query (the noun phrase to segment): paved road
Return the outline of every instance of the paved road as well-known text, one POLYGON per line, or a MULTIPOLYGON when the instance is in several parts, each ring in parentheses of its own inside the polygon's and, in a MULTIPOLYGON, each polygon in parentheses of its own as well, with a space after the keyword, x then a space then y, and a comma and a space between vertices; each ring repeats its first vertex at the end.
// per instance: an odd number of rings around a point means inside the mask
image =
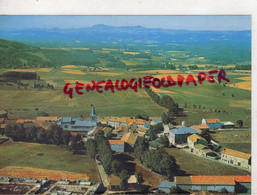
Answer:
POLYGON ((95 161, 100 177, 102 184, 103 182, 104 187, 108 188, 109 184, 109 181, 108 176, 105 172, 103 167, 100 161, 98 161, 95 157, 95 161))

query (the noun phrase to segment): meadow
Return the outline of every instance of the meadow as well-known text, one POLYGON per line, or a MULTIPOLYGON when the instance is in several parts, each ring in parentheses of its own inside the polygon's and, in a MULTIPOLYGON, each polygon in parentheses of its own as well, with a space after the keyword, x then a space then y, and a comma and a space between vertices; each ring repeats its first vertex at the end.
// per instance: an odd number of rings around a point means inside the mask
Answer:
POLYGON ((95 182, 100 181, 99 177, 97 173, 96 167, 93 159, 85 155, 74 155, 66 149, 58 146, 33 143, 15 142, 9 141, 0 145, 0 175, 7 175, 11 176, 13 173, 17 175, 17 172, 26 177, 31 174, 40 178, 49 178, 58 179, 58 177, 64 179, 69 178, 72 180, 84 178, 85 179, 89 179, 95 182))
POLYGON ((251 174, 247 172, 239 169, 216 162, 190 154, 187 152, 180 149, 174 148, 165 148, 165 149, 168 153, 176 158, 176 162, 181 168, 183 170, 187 173, 184 174, 195 175, 247 175, 251 174))

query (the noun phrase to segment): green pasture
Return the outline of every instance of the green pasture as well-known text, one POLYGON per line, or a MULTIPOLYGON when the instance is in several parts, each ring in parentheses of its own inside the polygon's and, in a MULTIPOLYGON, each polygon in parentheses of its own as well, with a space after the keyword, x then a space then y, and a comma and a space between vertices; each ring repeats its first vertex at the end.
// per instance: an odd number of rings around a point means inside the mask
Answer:
POLYGON ((0 168, 4 168, 6 166, 16 166, 36 168, 52 170, 65 171, 81 173, 87 174, 95 182, 99 181, 99 179, 94 161, 94 160, 89 157, 85 155, 74 155, 69 151, 65 148, 59 146, 49 145, 31 143, 17 142, 13 142, 9 141, 5 143, 0 145, 0 168))

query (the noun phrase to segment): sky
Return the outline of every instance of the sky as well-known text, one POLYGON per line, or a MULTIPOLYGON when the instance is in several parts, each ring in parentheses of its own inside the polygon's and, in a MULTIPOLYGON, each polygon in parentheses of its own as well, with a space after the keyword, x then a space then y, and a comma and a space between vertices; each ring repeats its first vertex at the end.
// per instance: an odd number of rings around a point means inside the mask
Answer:
POLYGON ((149 28, 157 28, 189 30, 251 30, 251 16, 0 16, 0 29, 15 29, 38 28, 78 28, 89 27, 98 24, 103 24, 113 26, 141 26, 149 28))

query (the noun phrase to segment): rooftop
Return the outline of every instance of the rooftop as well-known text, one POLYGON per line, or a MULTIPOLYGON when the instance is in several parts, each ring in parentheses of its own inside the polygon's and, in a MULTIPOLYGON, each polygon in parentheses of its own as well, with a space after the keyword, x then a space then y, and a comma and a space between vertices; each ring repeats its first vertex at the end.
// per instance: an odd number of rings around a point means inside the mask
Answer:
POLYGON ((247 183, 251 183, 251 176, 232 176, 236 182, 238 182, 245 183, 243 182, 247 183))
POLYGON ((111 146, 112 145, 124 145, 124 141, 122 140, 108 140, 111 146))
POLYGON ((206 123, 220 123, 220 120, 218 119, 205 119, 206 121, 206 123))
POLYGON ((177 185, 176 184, 176 183, 173 182, 159 181, 159 183, 158 187, 161 188, 170 188, 177 185))
POLYGON ((197 133, 199 132, 194 129, 187 127, 182 127, 178 128, 174 130, 171 130, 169 131, 175 134, 199 134, 197 133))
POLYGON ((200 136, 196 134, 193 134, 191 135, 187 138, 194 142, 197 142, 197 140, 202 140, 207 141, 205 139, 200 136))
POLYGON ((131 132, 127 132, 129 133, 124 134, 122 138, 120 139, 127 143, 133 146, 134 146, 135 143, 138 137, 139 136, 131 132))
POLYGON ((205 185, 235 185, 235 182, 232 176, 213 176, 215 175, 207 176, 193 176, 195 175, 191 176, 192 180, 192 184, 205 185))
POLYGON ((238 157, 240 158, 247 159, 248 160, 251 156, 251 154, 246 153, 237 151, 235 150, 224 148, 222 152, 224 154, 225 154, 238 157))

